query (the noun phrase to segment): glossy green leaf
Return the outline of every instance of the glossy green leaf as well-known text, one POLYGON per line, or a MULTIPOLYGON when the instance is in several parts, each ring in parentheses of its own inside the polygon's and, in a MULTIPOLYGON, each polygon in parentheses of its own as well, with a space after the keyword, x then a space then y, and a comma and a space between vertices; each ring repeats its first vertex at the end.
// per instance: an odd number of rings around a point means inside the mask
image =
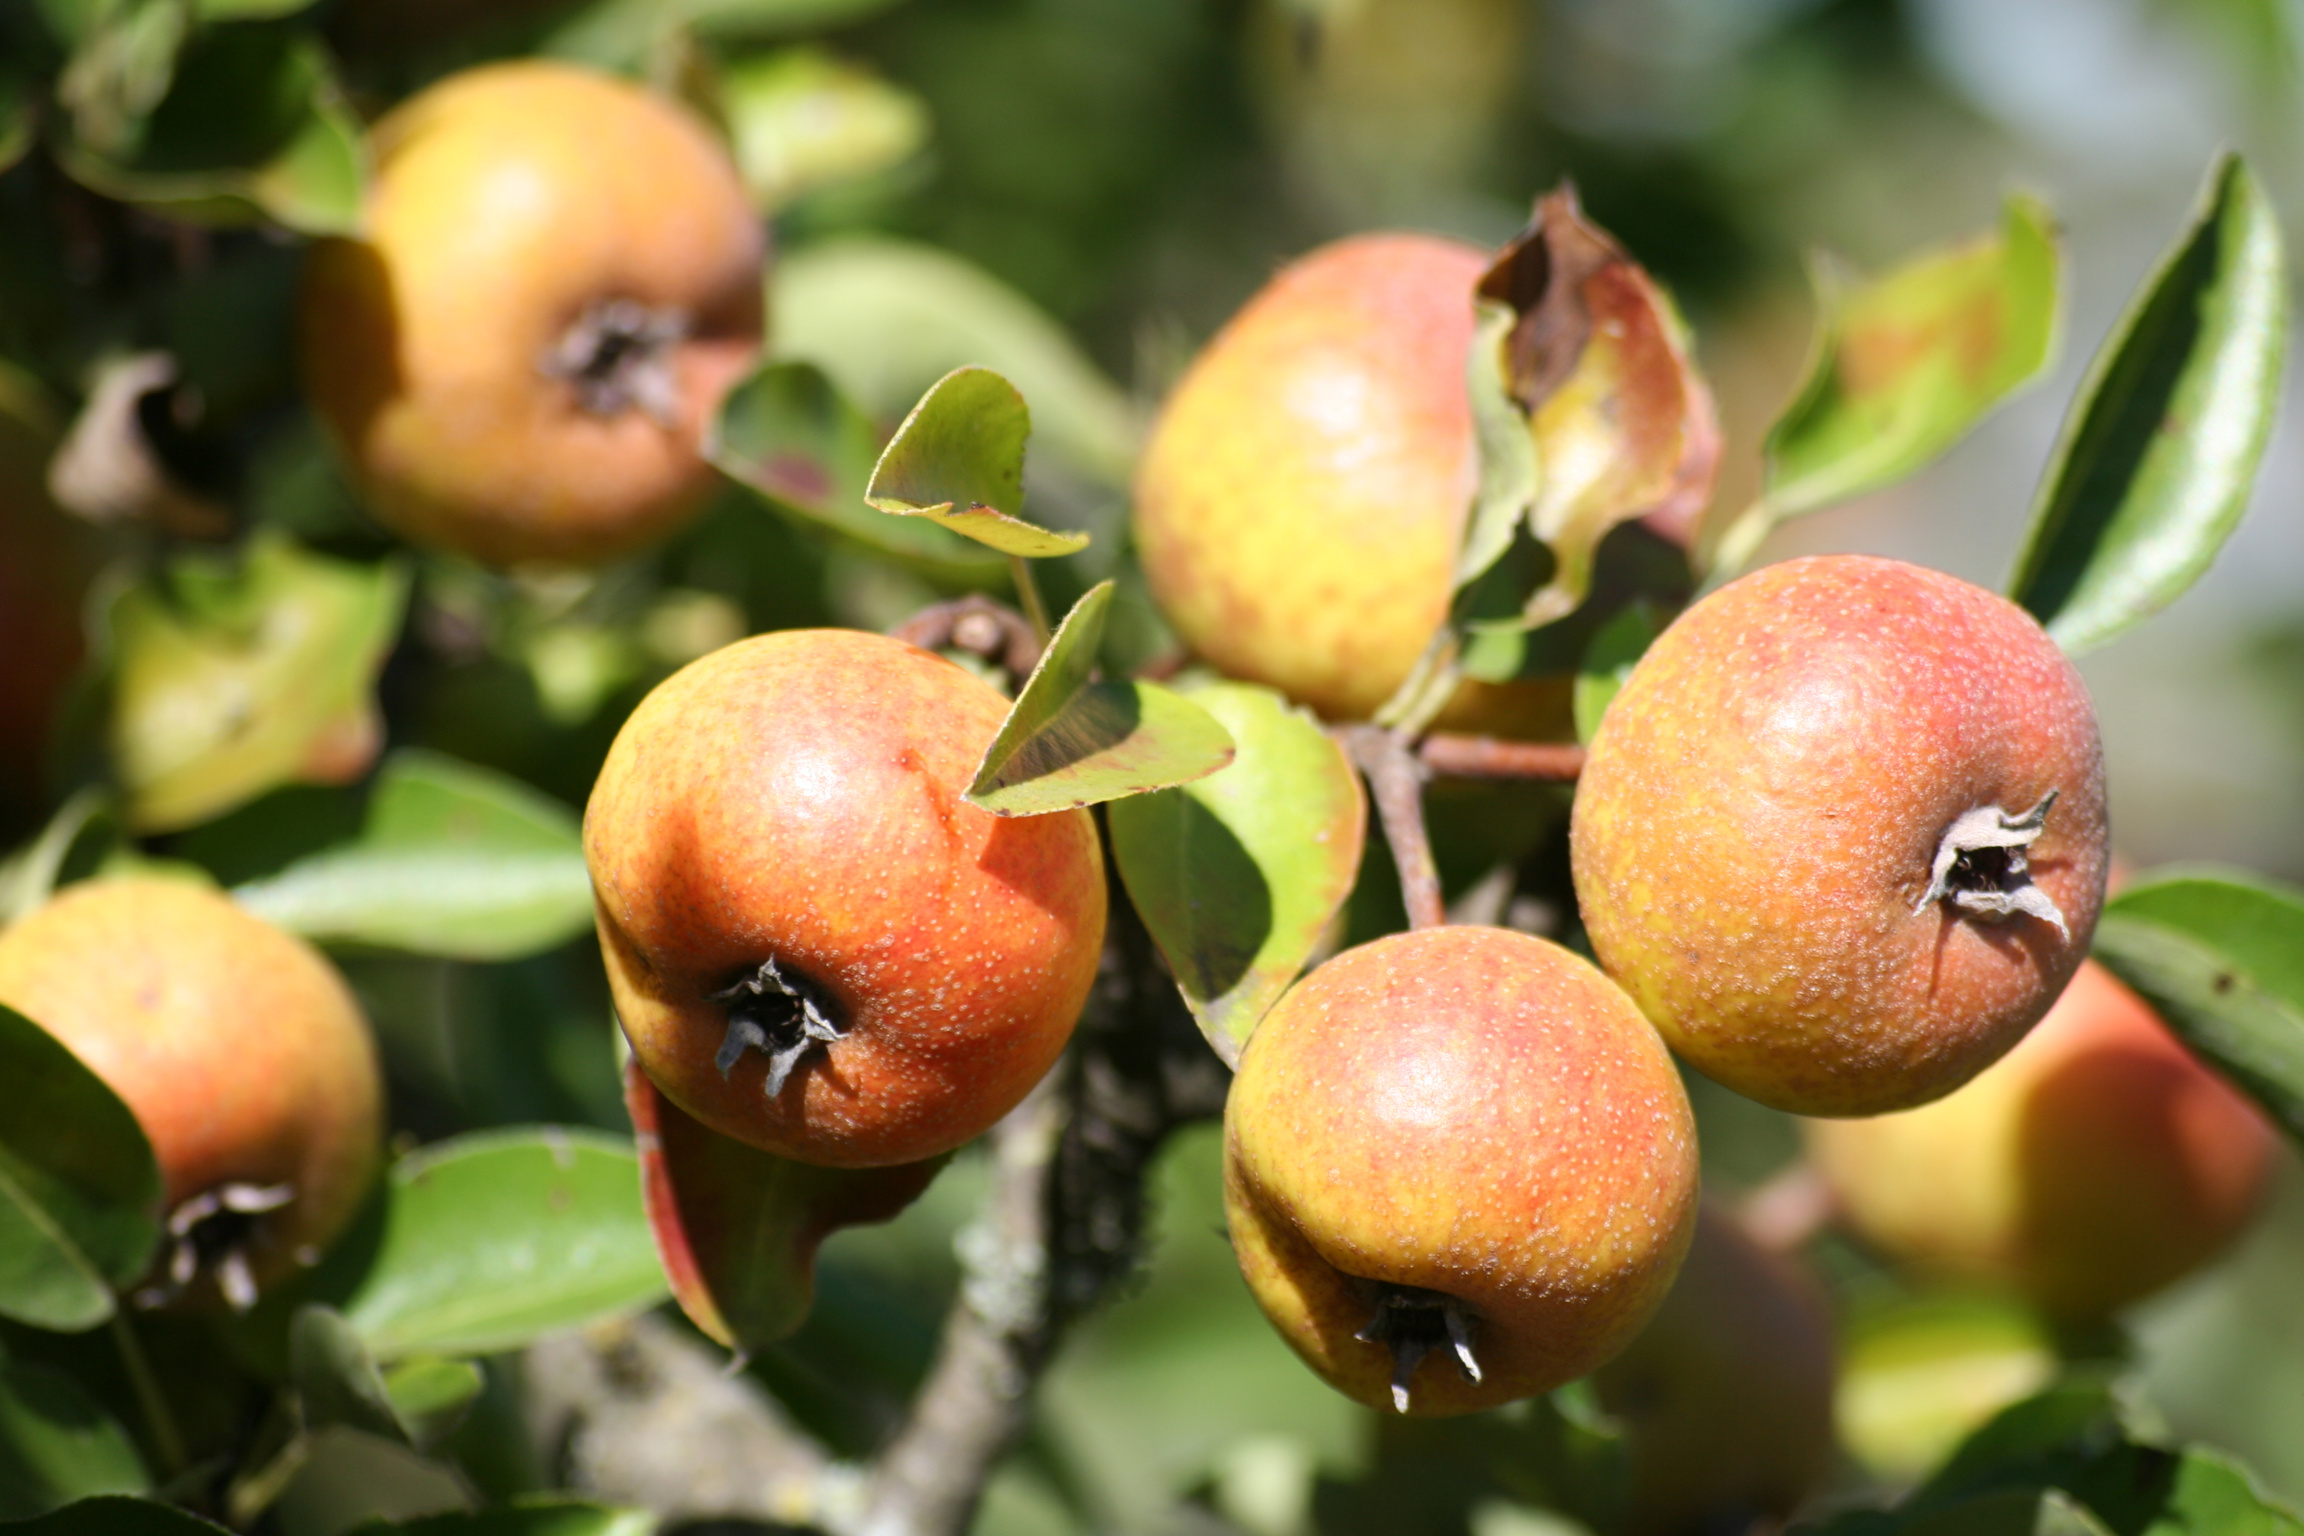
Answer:
POLYGON ((0 1358, 0 1519, 16 1519, 44 1513, 77 1499, 103 1494, 131 1494, 145 1492, 150 1483, 134 1444, 120 1424, 64 1373, 36 1363, 0 1358))
POLYGON ((486 1379, 480 1368, 469 1360, 421 1357, 399 1362, 383 1372, 383 1384, 393 1412, 418 1447, 429 1446, 455 1427, 485 1388, 486 1379))
POLYGON ((746 37, 813 30, 861 18, 893 4, 896 0, 595 0, 579 9, 544 41, 543 51, 613 69, 633 70, 650 65, 684 32, 695 30, 746 37))
POLYGON ((82 101, 74 117, 78 133, 59 147, 59 160, 76 179, 107 196, 156 208, 174 218, 229 224, 265 220, 308 234, 351 232, 358 222, 366 167, 358 121, 345 103, 316 41, 292 28, 241 25, 210 27, 193 34, 175 59, 165 96, 144 116, 133 103, 82 101))
POLYGON ((1045 530, 1022 519, 1024 454, 1031 420, 1023 396, 1001 376, 981 367, 962 367, 945 376, 919 400, 880 455, 865 494, 869 504, 887 514, 924 518, 1014 557, 1043 558, 1072 554, 1087 546, 1089 535, 1045 530))
POLYGON ((676 1299, 698 1329, 729 1348, 748 1353, 797 1332, 813 1303, 815 1254, 823 1238, 839 1228, 887 1221, 913 1203, 950 1157, 888 1167, 853 1169, 822 1168, 777 1156, 714 1133, 666 1099, 633 1062, 626 1065, 625 1094, 641 1154, 644 1195, 658 1253, 676 1299))
POLYGON ((2150 1001, 2185 1042, 2256 1099, 2300 1144, 2304 1144, 2304 892, 2240 871, 2202 870, 2159 871, 2138 880, 2106 904, 2096 932, 2095 954, 2150 1001))
POLYGON ((628 1141, 599 1133, 558 1127, 473 1133, 430 1146, 393 1165, 371 1250, 339 1308, 373 1354, 387 1363, 413 1354, 484 1354, 521 1347, 541 1336, 645 1308, 663 1298, 666 1283, 655 1258, 640 1195, 637 1161, 628 1141))
POLYGON ((0 1079, 10 1090, 0 1097, 0 1315, 47 1329, 75 1331, 100 1325, 115 1311, 114 1292, 138 1279, 149 1263, 160 1234, 157 1219, 164 1187, 151 1149, 128 1107, 61 1043, 24 1015, 0 1005, 0 1079))
POLYGON ((1030 815, 1075 808, 1192 782, 1225 767, 1235 756, 1232 737, 1214 717, 1172 690, 1139 680, 1094 681, 1092 677, 1114 589, 1107 580, 1085 594, 1060 625, 985 755, 965 798, 1000 815, 1030 815))
POLYGON ((1731 574, 1747 561, 1775 522, 1880 489, 1912 474, 1948 449, 2009 394, 2039 374, 2053 353, 2059 308, 2060 258, 2054 221, 2042 204, 2020 194, 2008 197, 1999 232, 1923 255, 1866 282, 1821 259, 1813 269, 1819 310, 1809 366, 1802 385, 1768 436, 1765 486, 1759 501, 1716 534, 1710 563, 1717 575, 1731 574))
POLYGON ((81 1499, 40 1517, 11 1523, 3 1527, 11 1536, 230 1536, 226 1529, 168 1505, 123 1495, 102 1495, 81 1499))
POLYGON ((875 237, 846 237, 815 243, 780 257, 771 280, 777 354, 816 362, 878 420, 896 420, 937 380, 964 364, 983 364, 1007 378, 1031 401, 1036 446, 1111 486, 1124 487, 1132 475, 1142 425, 1126 393, 1101 371, 1053 318, 983 270, 942 249, 875 237))
POLYGON ((1360 779, 1341 747, 1308 715, 1268 688, 1221 682, 1185 694, 1229 733, 1237 748, 1231 768, 1184 786, 1114 801, 1108 813, 1114 859, 1128 891, 1203 1032, 1228 1064, 1234 1064, 1256 1025, 1303 967, 1357 879, 1365 835, 1366 807, 1360 779))
POLYGON ((718 93, 740 173, 757 206, 770 212, 818 188, 883 172, 915 156, 926 144, 931 130, 926 108, 919 98, 869 71, 812 48, 794 48, 730 63, 719 72, 718 93))
POLYGON ((462 959, 501 960, 542 952, 590 930, 593 907, 577 816, 563 804, 499 774, 419 749, 395 752, 379 773, 360 837, 234 889, 234 900, 266 920, 315 940, 352 942, 462 959))
POLYGON ((410 1439, 391 1401, 382 1372, 349 1322, 339 1313, 324 1305, 307 1304, 296 1311, 290 1329, 290 1372, 304 1426, 309 1432, 339 1425, 405 1443, 410 1439))
POLYGON ((2255 474, 2273 427, 2287 341, 2287 281, 2279 223, 2242 160, 2229 155, 2211 173, 2198 210, 2103 346, 2077 396, 2043 484, 2028 540, 2010 584, 2010 595, 2040 619, 2067 652, 2077 654, 2103 644, 2174 600, 2205 572, 2247 507, 2255 474))
POLYGON ((974 542, 922 520, 888 517, 872 510, 863 500, 882 442, 870 420, 848 400, 823 369, 802 360, 765 362, 727 395, 705 444, 705 454, 717 467, 782 510, 888 554, 951 568, 965 575, 988 576, 1002 568, 1000 558, 974 542))
POLYGON ((660 1523, 652 1512, 564 1500, 541 1500, 500 1508, 424 1516, 397 1522, 375 1522, 359 1527, 352 1536, 531 1536, 654 1536, 660 1523))
POLYGON ((159 580, 120 590, 105 611, 112 665, 110 744, 126 822, 139 832, 175 831, 228 811, 285 782, 346 782, 366 771, 382 738, 373 685, 398 632, 407 592, 406 570, 398 564, 356 565, 302 551, 279 536, 261 535, 240 556, 185 555, 159 580))
POLYGON ((1573 707, 1579 741, 1590 743, 1606 710, 1666 621, 1653 604, 1636 602, 1623 608, 1596 633, 1586 649, 1574 686, 1573 707))

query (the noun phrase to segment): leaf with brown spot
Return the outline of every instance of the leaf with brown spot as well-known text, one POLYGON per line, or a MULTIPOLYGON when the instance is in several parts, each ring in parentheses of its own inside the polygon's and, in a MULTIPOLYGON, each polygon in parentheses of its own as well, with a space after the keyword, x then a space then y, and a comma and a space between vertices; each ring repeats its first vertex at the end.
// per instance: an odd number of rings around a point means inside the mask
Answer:
POLYGON ((962 367, 943 377, 920 399, 881 454, 864 495, 869 504, 883 513, 924 518, 1014 557, 1043 558, 1070 554, 1088 546, 1089 535, 1046 530, 1022 519, 1024 453, 1031 423, 1026 403, 1012 384, 987 368, 962 367))

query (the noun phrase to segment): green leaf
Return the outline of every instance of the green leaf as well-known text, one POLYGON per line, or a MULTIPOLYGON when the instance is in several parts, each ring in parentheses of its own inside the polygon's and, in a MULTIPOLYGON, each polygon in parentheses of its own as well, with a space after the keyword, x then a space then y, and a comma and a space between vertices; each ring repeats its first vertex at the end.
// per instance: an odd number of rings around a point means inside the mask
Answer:
POLYGON ((233 890, 234 900, 268 921, 318 941, 344 941, 470 960, 509 960, 553 948, 590 929, 593 907, 577 816, 561 803, 502 775, 432 753, 410 748, 393 754, 378 776, 360 837, 233 890))
POLYGON ((2007 199, 1999 232, 1919 257, 1871 281, 1858 281, 1822 259, 1813 267, 1819 313, 1807 376, 1768 436, 1763 496, 1714 539, 1712 566, 1722 576, 1741 568, 1774 523, 1890 485, 1914 473, 1949 448, 2010 393, 2039 374, 2053 353, 2059 303, 2060 259, 2053 217, 2037 201, 2017 193, 2007 199))
POLYGON ((926 144, 931 130, 926 108, 919 98, 872 73, 813 48, 793 48, 727 64, 718 75, 718 94, 740 173, 757 206, 771 212, 815 189, 883 172, 915 156, 926 144))
POLYGON ((37 97, 30 83, 12 69, 0 68, 0 174, 20 161, 33 144, 37 120, 37 97))
POLYGON ((360 565, 309 554, 277 535, 254 538, 242 557, 186 555, 169 567, 163 580, 121 589, 104 611, 112 665, 110 744, 127 824, 142 832, 176 831, 221 814, 287 781, 343 783, 367 771, 382 732, 372 689, 399 628, 407 591, 407 571, 399 564, 360 565))
POLYGON ((0 1519, 15 1519, 47 1512, 70 1501, 99 1494, 135 1494, 148 1489, 149 1478, 129 1436, 113 1417, 88 1397, 68 1375, 43 1365, 0 1358, 0 1519))
POLYGON ((9 1085, 0 1099, 0 1315, 49 1330, 80 1331, 106 1322, 115 1312, 114 1292, 144 1274, 160 1235, 156 1217, 163 1197, 162 1179, 148 1142, 127 1106, 62 1044, 38 1024, 0 1005, 0 1081, 9 1085))
POLYGON ((866 490, 866 502, 886 514, 924 518, 1014 557, 1043 558, 1072 554, 1088 546, 1089 535, 1049 531, 1022 520, 1024 454, 1031 420, 1023 396, 1000 375, 980 367, 961 367, 946 375, 919 400, 880 456, 866 490))
POLYGON ((366 167, 358 121, 345 102, 318 44, 298 29, 234 24, 195 32, 175 59, 165 96, 144 116, 133 101, 115 102, 99 87, 76 105, 77 135, 59 147, 59 160, 76 179, 107 196, 144 205, 180 219, 226 224, 268 220, 305 234, 350 233, 358 224, 366 167))
POLYGON ((546 40, 541 51, 611 69, 632 70, 653 64, 683 31, 696 30, 742 36, 810 31, 861 18, 888 7, 895 0, 594 0, 555 30, 546 40))
POLYGON ((194 0, 194 7, 198 15, 205 21, 251 20, 270 19, 295 14, 310 8, 317 0, 194 0))
POLYGON ((39 1518, 10 1522, 4 1529, 12 1536, 230 1536, 226 1529, 162 1503, 115 1494, 84 1498, 39 1518))
POLYGON ((1115 585, 1107 579, 1084 595, 1060 625, 988 750, 965 798, 999 815, 1029 815, 1069 809, 1176 786, 1210 775, 1233 761, 1235 746, 1228 732, 1211 715, 1172 690, 1139 680, 1091 680, 1115 585))
POLYGON ((108 794, 100 787, 90 786, 71 795, 34 840, 0 865, 0 929, 23 917, 45 903, 59 886, 94 872, 119 835, 108 794))
POLYGON ((946 1156, 885 1168, 827 1169, 776 1156, 712 1132, 666 1099, 634 1063, 626 1063, 625 1096, 641 1150, 643 1187, 653 1235, 676 1300, 699 1329, 728 1348, 749 1352, 786 1338, 802 1326, 813 1302, 815 1255, 822 1240, 838 1228, 887 1221, 913 1203, 950 1159, 946 1156))
MULTIPOLYGON (((545 1128, 474 1133, 429 1146, 393 1166, 367 1262, 339 1308, 373 1354, 388 1362, 419 1353, 484 1354, 523 1347, 538 1337, 648 1307, 666 1294, 641 1202, 637 1161, 629 1142, 594 1131, 545 1128)), ((353 1252, 362 1245, 347 1240, 339 1250, 353 1252)))
POLYGON ((1003 568, 999 558, 974 542, 925 521, 884 517, 867 506, 863 498, 882 444, 874 426, 819 367, 803 361, 765 361, 726 396, 707 439, 704 454, 717 467, 788 514, 819 525, 881 552, 953 569, 964 577, 985 577, 1003 568))
POLYGON ((296 1311, 290 1329, 290 1374, 306 1431, 340 1425, 403 1443, 411 1440, 394 1408, 383 1375, 358 1334, 341 1314, 324 1305, 306 1304, 296 1311))
POLYGON ((877 420, 897 420, 937 379, 966 364, 982 364, 1011 380, 1033 405, 1034 440, 1048 452, 1113 487, 1126 487, 1132 475, 1142 427, 1127 395, 1104 374, 1052 317, 982 269, 938 248, 873 237, 845 237, 809 245, 779 258, 771 280, 777 355, 817 362, 877 420))
POLYGON ((2046 476, 2009 592, 2073 655, 2101 645, 2174 600, 2204 573, 2242 516, 2273 423, 2287 340, 2287 279, 2278 222, 2243 161, 2228 155, 2212 170, 2195 215, 2105 343, 2078 393, 2046 476))
POLYGON ((384 1386, 393 1412, 418 1447, 427 1447, 454 1429, 483 1390, 487 1381, 481 1369, 469 1360, 420 1357, 395 1364, 383 1374, 384 1386))
POLYGON ((1222 682, 1192 690, 1185 696, 1228 731, 1238 750, 1230 769, 1188 785, 1115 801, 1108 811, 1114 860, 1135 906, 1153 936, 1203 1033, 1228 1064, 1234 1064, 1256 1025, 1303 967, 1357 879, 1365 835, 1366 807, 1359 777, 1341 747, 1310 716, 1270 689, 1222 682))
POLYGON ((2095 954, 2157 1009, 2184 1042, 2257 1100, 2300 1144, 2304 1144, 2304 893, 2245 872, 2202 869, 2156 872, 2138 880, 2106 905, 2095 934, 2095 954))
POLYGON ((655 1536, 659 1522, 652 1512, 549 1498, 506 1507, 478 1511, 444 1513, 395 1522, 372 1522, 358 1527, 353 1536, 497 1536, 655 1536))
POLYGON ((1663 627, 1664 619, 1654 604, 1639 600, 1623 608, 1594 635, 1585 652, 1574 687, 1573 703, 1578 739, 1588 744, 1596 733, 1606 709, 1663 627))

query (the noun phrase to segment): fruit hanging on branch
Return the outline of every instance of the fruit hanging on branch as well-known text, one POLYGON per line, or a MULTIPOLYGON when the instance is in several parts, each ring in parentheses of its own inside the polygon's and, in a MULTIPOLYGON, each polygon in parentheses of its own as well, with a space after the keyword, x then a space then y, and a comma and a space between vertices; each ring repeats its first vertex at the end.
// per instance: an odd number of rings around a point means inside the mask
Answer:
POLYGON ((695 511, 717 482, 699 452, 705 425, 761 344, 765 237, 724 147, 685 109, 622 80, 563 64, 526 60, 460 72, 399 106, 372 132, 376 169, 360 238, 323 240, 311 253, 302 300, 300 350, 306 390, 377 517, 408 538, 498 564, 599 562, 652 542, 695 511))
POLYGON ((0 1001, 49 1030, 125 1102, 152 1146, 166 1188, 165 1243, 143 1299, 153 1302, 220 1296, 244 1310, 264 1288, 317 1259, 358 1208, 381 1162, 382 1084, 375 1049, 360 1010, 339 974, 310 946, 246 913, 222 894, 189 882, 149 877, 98 881, 70 887, 0 935, 0 1001))
POLYGON ((974 1138, 1019 1101, 1062 1052, 1097 970, 1107 903, 1095 825, 1082 810, 1003 819, 961 798, 1009 709, 997 691, 952 663, 896 639, 851 631, 813 630, 757 636, 692 663, 649 694, 617 735, 586 808, 585 840, 611 988, 636 1060, 671 1101, 719 1133, 798 1161, 841 1167, 881 1166, 930 1158, 974 1138))
POLYGON ((1438 927, 1387 937, 1338 955, 1300 982, 1265 1018, 1248 1044, 1226 1106, 1226 1207, 1233 1244, 1252 1293, 1279 1332, 1322 1377, 1359 1402, 1422 1415, 1462 1414, 1549 1390, 1586 1373, 1622 1350, 1662 1300, 1691 1238, 1696 1215, 1697 1151, 1688 1100, 1662 1042, 1621 991, 1585 961, 1549 942, 1498 928, 1438 927))
POLYGON ((2098 1320, 2184 1277, 2224 1249, 2261 1207, 2278 1139, 2259 1111, 2179 1044, 2144 1002, 2096 962, 2087 962, 2046 1016, 2010 1054, 1956 1093, 1913 1111, 1863 1120, 1815 1122, 1808 1127, 1809 1150, 1853 1227, 1883 1251, 1926 1272, 2013 1289, 2053 1317, 2098 1320))
POLYGON ((2103 896, 2107 862, 2103 773, 2096 721, 2078 672, 2029 616, 1999 597, 1943 574, 1880 558, 1831 556, 1785 562, 1736 581, 1690 609, 1648 651, 1606 711, 1579 784, 1571 835, 1575 890, 1595 952, 1687 1061, 1728 1086, 1775 1107, 1813 1115, 1876 1115, 1948 1094, 2008 1050, 2047 1010, 2086 954, 2103 896))

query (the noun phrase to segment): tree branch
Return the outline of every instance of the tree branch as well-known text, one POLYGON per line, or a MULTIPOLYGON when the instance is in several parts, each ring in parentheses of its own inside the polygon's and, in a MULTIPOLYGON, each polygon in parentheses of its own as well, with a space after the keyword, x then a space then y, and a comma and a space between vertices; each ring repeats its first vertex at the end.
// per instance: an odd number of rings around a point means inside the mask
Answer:
POLYGON ((1032 672, 1042 651, 1044 640, 1025 616, 978 593, 934 604, 909 617, 890 631, 891 636, 931 650, 949 647, 968 652, 1003 668, 1019 686, 1032 672))
POLYGON ((1447 921, 1441 884, 1432 854, 1423 809, 1424 766, 1402 733, 1371 724, 1339 727, 1336 734, 1367 779, 1399 877, 1410 929, 1440 926, 1447 921))
POLYGON ((1416 753, 1430 771, 1445 777, 1484 779, 1514 779, 1570 783, 1578 778, 1586 757, 1586 749, 1574 743, 1538 743, 1511 741, 1483 736, 1434 733, 1423 738, 1416 753))

